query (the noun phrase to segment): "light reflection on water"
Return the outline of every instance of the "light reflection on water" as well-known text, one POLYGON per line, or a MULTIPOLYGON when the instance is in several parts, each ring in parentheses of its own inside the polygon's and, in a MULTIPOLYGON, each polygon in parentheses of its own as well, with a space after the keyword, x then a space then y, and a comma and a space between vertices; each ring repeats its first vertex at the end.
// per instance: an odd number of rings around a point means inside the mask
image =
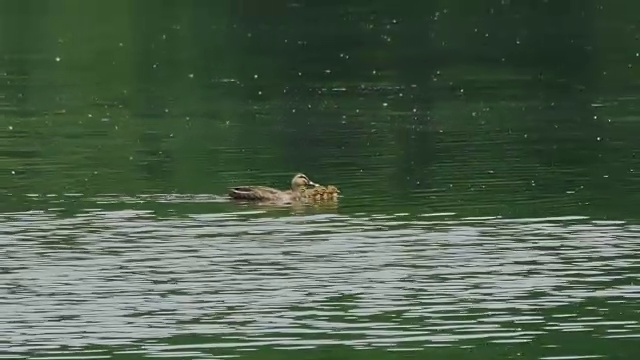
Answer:
POLYGON ((473 346, 475 341, 505 343, 529 342, 552 333, 573 332, 600 338, 640 337, 637 315, 640 292, 637 276, 640 227, 622 222, 600 222, 578 217, 514 220, 495 218, 455 219, 450 213, 432 216, 383 216, 316 214, 301 216, 277 216, 258 211, 161 217, 143 210, 88 210, 70 217, 44 211, 1 214, 2 262, 0 266, 0 332, 10 345, 6 352, 34 353, 68 347, 81 348, 92 344, 129 346, 151 355, 170 351, 173 356, 189 357, 187 350, 218 348, 244 349, 265 346, 301 349, 335 343, 356 348, 379 347, 396 349, 432 346, 473 346), (207 343, 179 345, 155 342, 138 347, 141 342, 192 334, 207 337, 207 343))

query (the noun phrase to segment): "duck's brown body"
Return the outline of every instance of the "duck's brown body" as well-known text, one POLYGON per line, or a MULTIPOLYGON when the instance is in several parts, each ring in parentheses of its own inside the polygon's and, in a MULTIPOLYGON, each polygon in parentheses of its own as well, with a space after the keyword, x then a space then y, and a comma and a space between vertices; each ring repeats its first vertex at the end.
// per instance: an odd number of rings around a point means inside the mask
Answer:
POLYGON ((283 191, 269 187, 261 186, 242 186, 231 188, 229 192, 229 196, 234 199, 252 201, 272 201, 287 202, 299 200, 301 196, 299 191, 295 192, 291 190, 283 191))
POLYGON ((337 200, 339 191, 335 186, 330 185, 326 187, 316 184, 310 180, 303 174, 298 174, 291 180, 291 190, 279 190, 274 188, 263 186, 242 186, 234 187, 229 189, 229 195, 232 199, 248 201, 276 203, 283 203, 304 202, 326 200, 337 200), (307 189, 307 186, 313 186, 313 189, 307 189))
POLYGON ((229 196, 234 199, 250 201, 284 202, 286 203, 300 200, 306 186, 317 186, 305 174, 296 174, 291 182, 291 190, 279 190, 274 188, 263 186, 242 186, 231 188, 229 191, 229 196))

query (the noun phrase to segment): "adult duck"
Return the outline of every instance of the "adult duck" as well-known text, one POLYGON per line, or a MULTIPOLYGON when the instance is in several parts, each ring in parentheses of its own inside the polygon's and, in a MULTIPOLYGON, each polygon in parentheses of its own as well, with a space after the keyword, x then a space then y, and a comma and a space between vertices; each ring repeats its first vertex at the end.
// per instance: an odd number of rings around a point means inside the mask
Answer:
POLYGON ((263 186, 241 186, 230 188, 228 195, 233 199, 249 201, 262 201, 287 203, 296 201, 300 201, 307 186, 319 186, 313 182, 305 175, 301 173, 297 173, 291 181, 291 190, 279 190, 274 188, 263 186))

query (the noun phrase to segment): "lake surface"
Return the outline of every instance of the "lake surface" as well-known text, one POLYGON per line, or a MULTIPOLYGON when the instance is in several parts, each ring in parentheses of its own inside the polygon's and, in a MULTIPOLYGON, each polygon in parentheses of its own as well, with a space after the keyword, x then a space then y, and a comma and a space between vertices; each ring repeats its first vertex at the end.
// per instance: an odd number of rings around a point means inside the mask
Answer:
POLYGON ((453 1, 408 5, 357 2, 225 1, 171 2, 8 1, 1 5, 0 62, 0 359, 274 358, 329 359, 400 358, 636 359, 640 337, 640 204, 639 40, 635 3, 586 1, 570 7, 558 3, 494 1, 479 5, 453 1), (301 171, 318 183, 339 185, 343 196, 334 204, 276 207, 235 203, 224 197, 228 186, 253 183, 286 188, 294 173, 301 171))

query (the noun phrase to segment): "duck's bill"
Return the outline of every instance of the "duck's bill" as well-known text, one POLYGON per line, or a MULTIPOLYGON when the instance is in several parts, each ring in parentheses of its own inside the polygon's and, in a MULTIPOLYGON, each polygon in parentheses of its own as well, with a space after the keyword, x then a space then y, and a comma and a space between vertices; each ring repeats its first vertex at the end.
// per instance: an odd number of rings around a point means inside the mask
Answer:
POLYGON ((309 180, 309 185, 315 187, 319 186, 320 185, 309 180))

